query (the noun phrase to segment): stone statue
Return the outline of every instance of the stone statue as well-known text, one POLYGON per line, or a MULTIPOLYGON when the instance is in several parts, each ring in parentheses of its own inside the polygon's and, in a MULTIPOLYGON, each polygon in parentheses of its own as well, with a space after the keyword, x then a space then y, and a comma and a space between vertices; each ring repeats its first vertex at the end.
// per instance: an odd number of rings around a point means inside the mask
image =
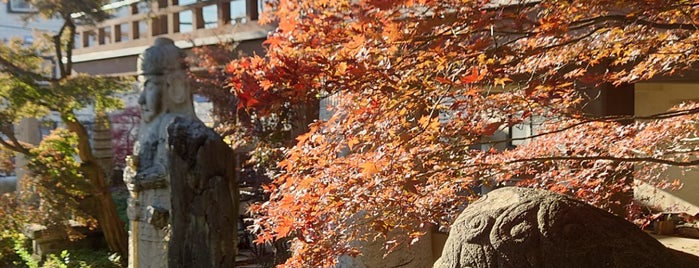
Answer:
POLYGON ((130 238, 129 267, 167 267, 167 246, 170 235, 169 221, 170 213, 170 195, 168 171, 169 165, 166 130, 168 124, 177 116, 196 118, 191 99, 191 89, 186 79, 186 66, 184 62, 185 55, 170 39, 158 38, 153 46, 147 49, 138 59, 138 69, 141 91, 138 102, 141 107, 142 119, 137 142, 134 148, 134 152, 124 173, 124 179, 131 194, 127 211, 130 222, 130 238))
POLYGON ((506 187, 492 191, 466 208, 452 226, 442 255, 433 267, 493 267, 504 268, 513 267, 686 267, 699 267, 699 258, 669 249, 653 238, 626 220, 568 197, 541 190, 511 187, 506 187))
POLYGON ((142 124, 139 130, 139 174, 146 176, 157 176, 164 173, 163 169, 166 165, 165 147, 161 146, 166 142, 164 137, 167 127, 175 117, 185 117, 197 120, 193 105, 191 87, 187 78, 185 56, 184 52, 174 45, 172 40, 165 38, 158 38, 153 46, 147 49, 138 59, 139 80, 142 84, 142 90, 138 102, 141 107, 142 124))
POLYGON ((131 222, 129 242, 129 267, 226 267, 208 264, 218 262, 222 265, 231 265, 235 258, 236 224, 238 211, 237 200, 237 185, 234 178, 232 152, 219 136, 205 126, 195 115, 192 98, 192 91, 186 74, 185 53, 168 38, 158 38, 153 46, 145 50, 138 60, 139 80, 142 87, 138 102, 141 107, 142 120, 133 156, 127 159, 128 165, 124 172, 124 179, 130 192, 127 214, 131 222), (207 253, 196 257, 197 263, 184 264, 173 262, 175 252, 183 253, 179 246, 187 243, 194 244, 200 247, 206 247, 207 253), (199 211, 190 211, 197 208, 180 205, 182 197, 198 200, 200 206, 211 206, 211 209, 220 210, 217 215, 207 214, 208 219, 198 219, 199 211), (207 152, 214 147, 219 161, 205 166, 198 164, 207 152), (179 180, 197 179, 202 187, 183 187, 179 180), (186 233, 206 234, 215 233, 217 237, 192 237, 181 234, 186 233), (182 146, 176 142, 191 140, 198 142, 198 146, 182 146), (179 130, 174 140, 168 129, 174 128, 179 130), (230 235, 217 234, 218 230, 229 231, 230 235), (181 156, 189 156, 183 166, 181 156), (189 227, 190 220, 201 221, 189 227), (210 222, 229 226, 212 226, 210 222), (203 231, 195 228, 212 228, 203 231), (197 129, 191 132, 187 127, 197 129), (214 217, 226 218, 221 220, 214 217))

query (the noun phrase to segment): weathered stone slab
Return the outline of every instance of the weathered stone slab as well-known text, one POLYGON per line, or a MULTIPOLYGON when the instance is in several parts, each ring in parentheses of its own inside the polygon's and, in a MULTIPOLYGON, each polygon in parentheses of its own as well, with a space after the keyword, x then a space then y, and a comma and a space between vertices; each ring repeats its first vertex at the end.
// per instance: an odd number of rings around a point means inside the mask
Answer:
POLYGON ((67 229, 62 226, 57 226, 49 227, 38 224, 28 224, 23 231, 24 235, 28 238, 32 240, 32 257, 38 260, 50 254, 56 254, 64 250, 83 248, 94 248, 107 247, 102 232, 98 229, 91 229, 74 221, 70 221, 69 225, 71 229, 69 234, 67 229), (81 235, 81 239, 71 240, 70 235, 81 235))
POLYGON ((480 268, 539 267, 699 267, 699 257, 687 254, 679 253, 667 248, 631 223, 614 215, 568 197, 541 190, 511 187, 507 187, 492 191, 466 208, 453 225, 440 259, 435 263, 434 267, 476 267, 480 268))
POLYGON ((233 159, 233 152, 215 132, 198 120, 183 118, 177 118, 168 128, 172 168, 170 185, 171 189, 171 234, 168 257, 169 267, 234 267, 237 246, 238 198, 237 184, 234 178, 233 159))

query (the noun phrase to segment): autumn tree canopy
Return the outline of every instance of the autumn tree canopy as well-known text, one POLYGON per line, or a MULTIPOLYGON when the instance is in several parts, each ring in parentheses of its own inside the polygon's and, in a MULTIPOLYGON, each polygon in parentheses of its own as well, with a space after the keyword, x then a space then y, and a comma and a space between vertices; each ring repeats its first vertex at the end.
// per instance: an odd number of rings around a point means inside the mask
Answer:
POLYGON ((696 165, 696 104, 685 104, 663 114, 642 118, 631 115, 600 115, 585 108, 597 99, 588 92, 595 89, 614 90, 627 84, 670 75, 679 76, 693 71, 699 55, 699 2, 692 0, 550 0, 546 1, 468 0, 395 0, 331 1, 323 0, 277 0, 268 6, 267 22, 278 22, 278 29, 267 38, 268 55, 242 58, 227 65, 232 90, 241 101, 241 108, 261 114, 273 112, 289 103, 312 103, 324 96, 338 96, 332 119, 313 123, 280 165, 284 172, 268 188, 272 200, 251 209, 260 215, 256 222, 262 229, 258 240, 262 242, 289 236, 293 238, 293 256, 286 264, 299 267, 331 264, 339 254, 357 255, 349 241, 386 235, 389 230, 405 230, 386 244, 386 248, 421 237, 420 225, 448 226, 462 205, 476 196, 473 188, 513 181, 569 194, 601 207, 609 208, 612 195, 629 190, 628 176, 661 186, 672 186, 657 172, 671 166, 690 168, 696 165), (533 118, 542 124, 532 142, 502 151, 488 148, 513 142, 512 138, 492 138, 498 133, 533 118))

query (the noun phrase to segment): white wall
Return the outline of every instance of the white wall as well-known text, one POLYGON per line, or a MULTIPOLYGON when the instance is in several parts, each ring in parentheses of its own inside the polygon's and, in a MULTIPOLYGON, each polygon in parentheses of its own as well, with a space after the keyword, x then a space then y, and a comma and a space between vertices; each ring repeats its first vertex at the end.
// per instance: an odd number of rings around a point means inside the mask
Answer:
POLYGON ((20 13, 12 12, 9 7, 11 1, 14 2, 19 0, 7 0, 7 4, 6 1, 0 2, 0 41, 7 40, 13 37, 30 40, 36 40, 44 33, 50 33, 57 32, 60 28, 62 21, 54 19, 48 20, 38 18, 31 21, 26 22, 21 19, 29 13, 20 13))
MULTIPOLYGON (((685 101, 695 101, 699 100, 699 83, 639 83, 635 85, 635 116, 645 116, 665 112, 672 107, 685 101)), ((677 168, 670 168, 667 172, 668 177, 680 179, 684 184, 683 188, 677 191, 667 191, 656 189, 647 185, 639 185, 635 190, 636 198, 646 198, 651 204, 656 205, 667 211, 678 211, 687 212, 691 214, 699 213, 699 171, 692 171, 683 173, 677 168)))

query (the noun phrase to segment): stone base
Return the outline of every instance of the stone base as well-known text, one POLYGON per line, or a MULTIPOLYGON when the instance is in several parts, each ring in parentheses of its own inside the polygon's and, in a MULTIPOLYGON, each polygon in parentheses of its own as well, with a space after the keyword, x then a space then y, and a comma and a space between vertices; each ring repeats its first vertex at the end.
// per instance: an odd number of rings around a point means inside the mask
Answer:
POLYGON ((24 233, 28 238, 32 240, 32 256, 36 259, 41 259, 50 254, 59 253, 64 250, 83 248, 107 248, 106 243, 100 230, 92 230, 76 223, 71 223, 71 229, 85 236, 82 239, 71 241, 65 229, 60 227, 49 228, 39 224, 30 224, 25 227, 24 233))

